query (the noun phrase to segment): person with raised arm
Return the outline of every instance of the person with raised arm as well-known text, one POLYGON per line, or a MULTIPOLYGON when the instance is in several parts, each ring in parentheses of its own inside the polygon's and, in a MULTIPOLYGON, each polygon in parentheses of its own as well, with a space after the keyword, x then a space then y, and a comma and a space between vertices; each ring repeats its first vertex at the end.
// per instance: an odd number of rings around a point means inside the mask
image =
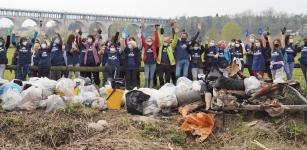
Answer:
MULTIPOLYGON (((87 35, 87 43, 82 41, 80 37, 79 40, 80 47, 85 47, 86 51, 84 55, 84 65, 88 67, 94 67, 98 66, 99 63, 100 65, 100 60, 98 56, 98 40, 96 43, 96 37, 94 34, 91 34, 87 35)), ((91 83, 92 81, 92 74, 94 78, 94 82, 98 87, 100 83, 99 74, 99 72, 86 72, 85 77, 87 77, 91 79, 91 83)), ((97 31, 97 26, 95 26, 94 31, 95 34, 97 31)), ((99 34, 101 34, 101 30, 100 29, 99 34)))
POLYGON ((300 66, 304 76, 306 84, 307 84, 307 36, 304 36, 303 40, 304 42, 303 46, 302 44, 301 47, 298 47, 299 41, 295 43, 295 46, 296 52, 301 52, 301 56, 298 60, 300 61, 300 66))
POLYGON ((283 57, 284 59, 285 50, 281 47, 281 43, 280 39, 275 39, 272 43, 272 40, 270 36, 270 31, 268 27, 267 35, 269 44, 270 44, 271 50, 271 58, 270 67, 273 79, 276 79, 275 75, 276 75, 277 70, 281 69, 283 73, 284 69, 284 64, 283 57))
POLYGON ((254 48, 254 44, 256 37, 254 34, 251 34, 248 39, 248 31, 247 29, 245 33, 247 44, 245 45, 246 53, 246 60, 245 65, 247 66, 250 76, 254 76, 252 69, 253 57, 253 53, 252 49, 254 48))
POLYGON ((6 66, 8 64, 7 51, 10 45, 10 41, 11 37, 10 36, 12 30, 11 28, 7 30, 7 37, 6 42, 3 37, 0 37, 0 78, 4 79, 4 75, 6 66))
MULTIPOLYGON (((177 62, 176 71, 176 76, 177 80, 181 75, 181 71, 183 70, 183 75, 184 77, 188 77, 188 73, 190 62, 190 56, 188 52, 186 50, 187 46, 189 43, 188 39, 187 41, 188 35, 186 32, 183 32, 182 31, 180 40, 177 40, 176 51, 176 58, 177 62)), ((198 30, 196 34, 191 40, 193 45, 199 35, 199 33, 201 29, 202 24, 200 23, 199 22, 197 28, 198 30)))
MULTIPOLYGON (((79 52, 78 46, 75 40, 79 40, 77 39, 76 39, 74 34, 70 34, 68 37, 67 42, 65 46, 65 50, 67 59, 67 66, 70 67, 78 67, 80 66, 79 59, 79 52)), ((80 72, 79 71, 75 71, 75 78, 78 78, 80 76, 80 72)), ((69 71, 68 78, 72 79, 73 73, 73 71, 69 71)), ((77 32, 76 34, 78 34, 77 32)))
POLYGON ((287 80, 292 80, 292 76, 295 62, 294 63, 294 58, 295 58, 297 53, 294 50, 294 48, 292 44, 293 42, 293 37, 290 35, 285 35, 286 28, 285 27, 281 29, 282 35, 281 47, 284 49, 287 54, 285 54, 286 59, 287 61, 285 65, 285 71, 287 76, 287 80))
MULTIPOLYGON (((263 35, 262 34, 262 30, 260 27, 258 30, 258 33, 261 37, 261 39, 257 38, 254 42, 255 45, 253 50, 252 48, 253 54, 254 52, 253 58, 252 71, 253 69, 254 76, 263 78, 266 69, 265 66, 265 51, 266 43, 263 35)), ((251 47, 252 47, 252 45, 248 45, 251 47)), ((248 44, 251 44, 249 41, 248 44)))
MULTIPOLYGON (((53 38, 54 44, 53 42, 53 47, 50 54, 51 64, 51 66, 63 66, 63 62, 62 45, 62 39, 59 32, 57 28, 54 28, 54 32, 58 35, 55 35, 53 38)), ((51 79, 58 81, 61 77, 61 71, 52 71, 51 74, 51 79)))
POLYGON ((20 38, 20 44, 19 46, 16 42, 15 36, 16 38, 16 29, 14 28, 12 32, 12 44, 19 50, 18 53, 17 70, 17 79, 19 79, 23 81, 26 81, 28 70, 29 67, 31 63, 31 47, 33 46, 38 33, 37 29, 34 25, 34 34, 30 43, 26 42, 28 41, 27 38, 24 37, 20 38))
POLYGON ((159 32, 159 29, 156 29, 159 35, 159 43, 158 45, 159 49, 157 61, 158 67, 157 65, 158 70, 158 74, 161 88, 163 86, 165 82, 168 83, 170 83, 170 77, 172 69, 171 65, 175 65, 175 59, 173 53, 178 41, 178 34, 180 30, 180 29, 178 26, 175 30, 175 34, 173 42, 170 45, 170 38, 168 37, 163 40, 163 43, 159 32), (163 74, 164 75, 165 73, 165 79, 166 81, 164 82, 163 74))
MULTIPOLYGON (((144 46, 144 50, 142 53, 142 60, 144 63, 145 84, 145 88, 152 88, 153 84, 153 81, 154 73, 156 69, 157 51, 156 52, 159 42, 158 38, 159 39, 157 31, 155 26, 153 26, 154 30, 155 37, 155 41, 152 37, 148 37, 147 40, 147 44, 143 36, 143 34, 141 34, 142 44, 143 48, 144 46)), ((142 29, 141 27, 141 32, 142 32, 143 27, 142 29)))

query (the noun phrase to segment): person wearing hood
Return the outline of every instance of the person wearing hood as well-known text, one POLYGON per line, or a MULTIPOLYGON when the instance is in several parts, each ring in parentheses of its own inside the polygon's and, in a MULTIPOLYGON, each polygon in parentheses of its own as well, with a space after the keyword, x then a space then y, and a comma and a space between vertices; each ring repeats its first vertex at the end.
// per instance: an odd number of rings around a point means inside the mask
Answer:
POLYGON ((285 55, 287 61, 285 65, 285 71, 287 75, 287 80, 292 80, 292 76, 295 62, 294 63, 294 58, 295 58, 297 54, 294 50, 294 48, 292 44, 293 42, 293 37, 290 35, 285 35, 286 28, 285 27, 281 29, 282 35, 281 47, 284 49, 286 54, 285 55))
POLYGON ((36 55, 36 58, 39 59, 38 68, 38 76, 39 78, 44 77, 50 78, 50 69, 51 65, 50 54, 53 48, 53 45, 54 41, 51 41, 51 43, 49 47, 47 47, 47 41, 45 40, 41 43, 41 47, 38 51, 36 55))
POLYGON ((0 37, 0 78, 4 79, 4 75, 6 66, 8 64, 7 51, 10 45, 10 38, 11 30, 10 28, 7 32, 7 38, 6 43, 3 37, 0 37))
POLYGON ((35 32, 32 39, 30 43, 28 43, 26 38, 24 37, 23 36, 20 40, 20 44, 19 46, 16 42, 15 36, 16 38, 16 29, 14 28, 12 32, 12 44, 19 50, 18 54, 17 71, 17 79, 19 79, 23 81, 26 81, 26 77, 28 72, 28 68, 31 63, 31 47, 33 46, 38 33, 38 32, 36 28, 37 27, 33 27, 35 31, 35 32))
MULTIPOLYGON (((154 28, 155 39, 154 41, 152 37, 148 37, 147 40, 147 44, 142 34, 141 33, 142 45, 144 47, 144 51, 142 53, 142 60, 144 63, 145 84, 145 88, 152 88, 153 86, 153 81, 154 73, 156 69, 157 51, 156 52, 159 42, 158 38, 158 34, 155 27, 154 28)), ((142 33, 142 30, 141 31, 142 33)))
MULTIPOLYGON (((87 43, 81 41, 81 38, 79 38, 79 42, 81 47, 85 47, 86 49, 86 51, 84 57, 84 65, 88 67, 95 67, 99 65, 100 64, 100 60, 98 54, 98 40, 96 43, 96 35, 93 34, 89 34, 87 37, 87 43)), ((92 81, 92 75, 93 73, 94 81, 94 82, 98 87, 100 83, 99 74, 99 72, 86 72, 85 78, 86 77, 87 77, 91 79, 91 83, 92 81)), ((95 34, 97 31, 97 26, 95 26, 94 31, 95 34)), ((98 33, 101 34, 101 32, 98 33)))
MULTIPOLYGON (((51 65, 54 66, 63 66, 63 62, 62 47, 62 39, 57 28, 54 28, 54 31, 57 35, 54 36, 53 39, 54 42, 51 53, 50 52, 51 65)), ((58 81, 61 77, 61 71, 52 71, 51 74, 51 79, 58 81)))
MULTIPOLYGON (((36 56, 38 52, 38 51, 40 48, 40 44, 39 43, 35 43, 34 48, 33 52, 32 50, 32 55, 31 66, 38 66, 39 60, 36 56)), ((31 77, 38 77, 38 71, 36 70, 32 70, 31 73, 31 77)))
POLYGON ((296 52, 301 52, 301 56, 298 60, 300 61, 300 66, 304 76, 306 84, 307 84, 307 36, 304 36, 303 40, 304 42, 305 43, 300 46, 302 47, 298 47, 299 42, 296 42, 295 45, 296 52))
MULTIPOLYGON (((181 39, 176 42, 177 43, 176 48, 176 58, 177 62, 176 71, 176 76, 177 80, 180 76, 181 74, 182 69, 183 71, 183 75, 184 77, 188 77, 188 71, 190 63, 190 56, 188 52, 186 50, 187 46, 189 42, 188 40, 187 42, 188 34, 185 32, 184 31, 181 35, 181 39)), ((201 29, 201 23, 198 23, 198 27, 197 25, 198 31, 194 37, 192 37, 191 42, 192 40, 192 45, 196 40, 199 35, 199 33, 201 29)))
POLYGON ((191 63, 191 69, 193 81, 197 81, 198 78, 198 74, 202 74, 203 72, 203 63, 201 57, 204 52, 205 49, 202 43, 198 43, 198 41, 195 42, 192 48, 191 49, 192 43, 190 40, 188 47, 187 45, 187 50, 191 56, 191 60, 190 65, 191 63))

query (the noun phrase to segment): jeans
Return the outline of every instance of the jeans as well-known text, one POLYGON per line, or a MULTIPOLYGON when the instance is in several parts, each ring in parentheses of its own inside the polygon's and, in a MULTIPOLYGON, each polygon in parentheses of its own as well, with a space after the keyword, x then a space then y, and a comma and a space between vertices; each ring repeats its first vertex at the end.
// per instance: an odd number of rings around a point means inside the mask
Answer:
POLYGON ((145 88, 152 88, 153 84, 153 80, 154 74, 156 68, 156 64, 144 64, 144 68, 145 80, 145 88))
POLYGON ((133 88, 136 87, 137 87, 137 75, 139 70, 138 69, 135 69, 131 70, 125 70, 126 84, 126 89, 129 90, 130 90, 131 85, 133 88))
POLYGON ((190 61, 188 60, 179 60, 178 62, 177 60, 176 75, 177 80, 180 76, 181 70, 183 70, 183 76, 187 78, 188 76, 188 72, 190 61))
POLYGON ((18 63, 17 66, 17 79, 19 79, 23 81, 26 81, 27 76, 28 72, 28 68, 30 64, 28 63, 18 63))
POLYGON ((44 77, 50 78, 50 68, 38 68, 38 76, 39 78, 44 77))
MULTIPOLYGON (((67 66, 69 67, 79 67, 79 63, 75 64, 71 64, 67 66)), ((79 71, 75 71, 75 78, 78 78, 80 76, 80 72, 79 71)), ((73 71, 69 71, 69 73, 68 78, 72 79, 73 73, 73 71)))
POLYGON ((292 62, 287 62, 285 66, 285 71, 287 76, 287 80, 292 80, 292 76, 294 65, 296 63, 292 62))
POLYGON ((193 78, 193 81, 197 81, 198 75, 198 74, 202 74, 203 73, 203 69, 197 68, 192 68, 191 70, 193 78))
MULTIPOLYGON (((56 81, 60 79, 61 77, 61 71, 52 71, 51 74, 51 79, 56 81)), ((64 66, 62 65, 56 65, 59 66, 64 66)))
POLYGON ((4 75, 6 66, 6 64, 0 64, 0 76, 3 80, 4 79, 4 75))
POLYGON ((300 66, 304 76, 306 84, 307 86, 307 65, 300 63, 300 66))
POLYGON ((163 65, 159 64, 158 67, 158 74, 161 88, 164 84, 164 80, 163 76, 165 72, 165 77, 166 83, 170 83, 170 76, 172 71, 172 67, 169 65, 163 65))

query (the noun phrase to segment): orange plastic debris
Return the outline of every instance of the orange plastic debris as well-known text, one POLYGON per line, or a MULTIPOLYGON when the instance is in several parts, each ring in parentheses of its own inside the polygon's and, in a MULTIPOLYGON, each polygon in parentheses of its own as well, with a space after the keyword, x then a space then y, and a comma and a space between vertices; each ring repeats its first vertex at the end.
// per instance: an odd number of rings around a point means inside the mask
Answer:
POLYGON ((194 135, 200 135, 200 136, 199 140, 194 140, 197 142, 201 142, 208 138, 210 134, 213 130, 214 128, 214 124, 215 120, 213 114, 207 114, 202 112, 195 114, 191 114, 187 115, 187 113, 189 110, 188 108, 184 107, 183 108, 179 108, 179 112, 184 116, 177 119, 179 123, 179 121, 184 120, 184 123, 179 127, 177 128, 180 130, 189 131, 194 135))
POLYGON ((187 115, 190 110, 188 107, 189 106, 184 106, 186 107, 180 107, 178 110, 182 115, 184 117, 187 115))

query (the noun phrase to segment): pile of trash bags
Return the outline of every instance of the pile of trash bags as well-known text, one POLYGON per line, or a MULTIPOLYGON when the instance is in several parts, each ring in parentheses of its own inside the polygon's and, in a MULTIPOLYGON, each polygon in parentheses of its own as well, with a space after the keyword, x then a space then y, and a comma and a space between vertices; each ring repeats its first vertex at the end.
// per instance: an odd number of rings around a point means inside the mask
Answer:
POLYGON ((57 81, 51 80, 47 78, 42 78, 32 77, 27 81, 23 81, 15 79, 10 82, 6 80, 0 78, 0 102, 2 108, 6 110, 12 110, 16 108, 21 109, 31 110, 40 109, 45 109, 47 112, 63 108, 66 106, 74 106, 78 104, 85 107, 91 107, 95 109, 103 110, 107 110, 107 91, 106 87, 99 88, 92 84, 89 78, 80 77, 73 80, 65 78, 61 78, 61 79, 57 81))

